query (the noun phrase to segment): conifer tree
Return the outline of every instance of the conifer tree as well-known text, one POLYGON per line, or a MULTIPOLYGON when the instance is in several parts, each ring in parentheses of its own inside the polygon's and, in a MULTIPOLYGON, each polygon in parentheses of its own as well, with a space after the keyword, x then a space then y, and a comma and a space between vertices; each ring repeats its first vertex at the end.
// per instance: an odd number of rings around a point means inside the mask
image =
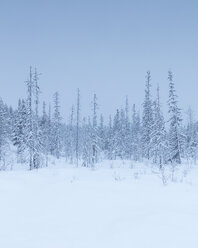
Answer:
POLYGON ((93 105, 92 112, 93 110, 92 123, 91 137, 92 145, 92 165, 94 168, 94 164, 98 162, 100 149, 99 146, 100 143, 99 138, 98 132, 97 119, 97 111, 98 107, 97 98, 96 94, 94 94, 93 101, 93 105))
POLYGON ((169 88, 169 98, 168 102, 169 108, 169 114, 170 116, 169 121, 170 125, 169 132, 169 161, 172 163, 176 164, 180 164, 181 162, 181 152, 180 154, 181 148, 181 120, 182 122, 181 115, 181 111, 178 106, 178 102, 176 93, 175 86, 173 79, 173 75, 171 71, 168 72, 169 88))
POLYGON ((194 124, 193 112, 191 108, 189 108, 187 112, 187 126, 185 129, 185 156, 188 162, 189 161, 195 160, 194 161, 196 164, 197 151, 198 141, 197 130, 197 126, 195 122, 194 124))
POLYGON ((29 167, 31 171, 33 168, 33 164, 34 150, 35 152, 34 146, 34 142, 33 118, 33 106, 32 108, 33 102, 33 95, 34 85, 32 71, 32 67, 30 67, 29 75, 29 79, 26 81, 27 87, 28 96, 27 97, 27 116, 26 140, 26 144, 28 148, 29 152, 29 167))
POLYGON ((42 115, 40 123, 40 128, 41 150, 42 152, 45 156, 45 165, 47 168, 48 164, 48 157, 50 141, 50 134, 49 117, 47 116, 46 109, 46 104, 47 103, 43 102, 43 108, 42 115))
POLYGON ((112 141, 111 146, 112 144, 112 150, 114 159, 119 158, 123 159, 123 153, 122 155, 123 149, 122 151, 123 145, 122 132, 120 111, 118 108, 114 117, 113 124, 113 130, 112 141))
POLYGON ((140 117, 136 110, 136 107, 134 103, 133 107, 132 118, 131 136, 131 147, 132 157, 134 161, 136 161, 140 160, 141 156, 141 132, 140 117))
POLYGON ((110 114, 109 119, 109 123, 107 129, 107 135, 105 145, 106 157, 111 160, 114 158, 114 150, 113 143, 114 145, 113 141, 114 143, 113 136, 113 131, 112 118, 110 114))
POLYGON ((100 117, 100 124, 98 128, 99 145, 100 150, 103 154, 101 155, 104 156, 105 149, 106 135, 106 129, 105 127, 103 114, 101 114, 100 117))
POLYGON ((92 165, 92 144, 91 135, 92 127, 91 122, 89 117, 87 123, 86 118, 83 118, 82 133, 82 152, 83 166, 88 167, 91 165, 92 165))
POLYGON ((167 146, 168 148, 166 137, 165 123, 163 115, 161 109, 160 100, 159 89, 159 85, 157 88, 157 98, 154 102, 153 114, 153 118, 154 118, 152 131, 151 138, 151 154, 153 158, 153 162, 159 164, 159 165, 161 169, 162 165, 166 163, 167 157, 167 146))
POLYGON ((75 141, 74 136, 75 138, 74 125, 74 106, 72 105, 70 118, 69 122, 68 131, 68 136, 66 137, 67 141, 67 157, 68 157, 71 164, 73 164, 74 160, 75 143, 74 143, 75 141))
POLYGON ((151 155, 151 136, 153 124, 153 113, 151 95, 151 76, 150 71, 148 71, 146 77, 146 84, 145 95, 145 99, 143 105, 143 110, 142 129, 142 140, 143 156, 149 160, 151 155))
POLYGON ((13 146, 14 144, 17 148, 17 162, 20 163, 24 163, 26 159, 25 158, 25 152, 27 148, 26 144, 26 140, 27 122, 27 108, 26 104, 24 100, 19 99, 18 104, 18 108, 15 114, 14 120, 13 133, 12 138, 13 146))
POLYGON ((55 92, 54 97, 54 108, 53 125, 52 129, 53 131, 53 143, 52 145, 53 149, 53 153, 56 157, 58 159, 60 158, 61 148, 61 136, 62 138, 61 131, 61 119, 60 110, 59 97, 59 93, 57 92, 55 92))
POLYGON ((76 111, 76 164, 78 168, 79 160, 79 137, 80 121, 80 91, 78 87, 77 92, 77 96, 76 111))
POLYGON ((5 106, 1 98, 0 100, 0 170, 5 170, 6 168, 6 152, 8 148, 8 139, 7 126, 6 115, 5 106))
POLYGON ((34 146, 34 152, 33 161, 35 169, 40 167, 41 159, 42 144, 41 141, 41 132, 39 122, 39 99, 40 89, 38 83, 39 77, 39 73, 38 75, 37 70, 35 67, 35 71, 33 77, 34 84, 35 104, 35 112, 33 118, 33 128, 34 146))
POLYGON ((129 120, 129 108, 128 97, 126 97, 125 108, 125 112, 124 127, 125 145, 125 158, 127 159, 131 159, 132 153, 132 148, 131 131, 131 124, 129 120))

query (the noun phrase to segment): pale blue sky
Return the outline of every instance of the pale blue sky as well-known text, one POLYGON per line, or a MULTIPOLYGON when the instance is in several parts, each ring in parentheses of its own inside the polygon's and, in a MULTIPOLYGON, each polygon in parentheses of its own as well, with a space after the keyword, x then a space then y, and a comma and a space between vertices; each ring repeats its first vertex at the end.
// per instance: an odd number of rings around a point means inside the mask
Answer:
POLYGON ((66 117, 71 106, 75 101, 76 87, 81 89, 83 113, 87 114, 90 110, 90 103, 94 92, 98 94, 100 108, 106 115, 122 105, 127 94, 131 103, 136 102, 140 107, 144 94, 145 75, 147 70, 151 70, 153 87, 153 92, 158 82, 161 87, 161 92, 164 106, 168 98, 167 79, 167 70, 172 69, 175 75, 175 80, 181 107, 185 110, 190 104, 197 115, 198 113, 197 107, 198 81, 197 71, 198 67, 198 1, 167 0, 161 1, 138 0, 134 1, 117 0, 76 0, 66 1, 56 0, 52 1, 38 0, 31 1, 25 0, 0 0, 0 86, 0 96, 9 104, 16 105, 18 97, 24 97, 26 93, 24 82, 27 78, 29 65, 36 66, 41 73, 40 84, 42 92, 42 99, 49 101, 56 90, 60 92, 61 97, 62 115, 66 117))

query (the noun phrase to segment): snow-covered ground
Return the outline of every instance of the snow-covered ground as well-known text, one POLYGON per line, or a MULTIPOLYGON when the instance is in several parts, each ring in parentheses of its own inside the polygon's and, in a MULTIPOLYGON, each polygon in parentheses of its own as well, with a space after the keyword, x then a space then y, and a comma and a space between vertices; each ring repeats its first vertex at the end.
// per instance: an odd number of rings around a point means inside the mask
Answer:
POLYGON ((146 166, 136 165, 120 162, 106 162, 102 165, 98 165, 96 170, 85 168, 73 168, 63 163, 46 168, 32 171, 19 170, 0 172, 0 247, 7 248, 112 248, 198 248, 198 168, 194 168, 186 175, 183 171, 176 182, 169 182, 165 187, 156 168, 147 170, 146 166))

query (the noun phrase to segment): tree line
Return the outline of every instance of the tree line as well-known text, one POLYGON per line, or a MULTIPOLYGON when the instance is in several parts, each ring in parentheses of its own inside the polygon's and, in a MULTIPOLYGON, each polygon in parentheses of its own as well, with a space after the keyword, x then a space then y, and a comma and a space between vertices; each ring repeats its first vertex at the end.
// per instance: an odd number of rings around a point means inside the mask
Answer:
POLYGON ((60 111, 60 101, 58 92, 54 93, 52 107, 44 102, 42 104, 42 113, 38 114, 41 107, 40 98, 39 75, 35 68, 34 72, 30 66, 28 80, 26 81, 27 95, 26 99, 19 99, 17 108, 8 107, 0 98, 0 170, 6 169, 10 150, 16 149, 17 163, 23 163, 28 164, 30 170, 41 167, 48 166, 48 160, 49 156, 54 156, 58 159, 64 157, 68 163, 74 164, 77 166, 94 167, 96 163, 100 162, 104 159, 113 160, 118 159, 138 161, 142 162, 146 160, 158 165, 161 169, 168 164, 177 165, 181 164, 183 159, 192 162, 196 162, 198 142, 198 124, 193 118, 193 114, 191 109, 188 110, 187 124, 184 124, 182 119, 181 110, 178 105, 178 97, 176 93, 175 85, 172 72, 168 71, 169 96, 168 101, 169 119, 165 121, 161 106, 160 97, 160 89, 158 85, 155 96, 156 97, 152 98, 151 89, 151 74, 149 70, 146 75, 145 86, 145 94, 142 113, 136 109, 136 105, 129 106, 128 98, 126 96, 125 107, 117 110, 113 115, 110 115, 108 121, 104 121, 103 113, 99 115, 97 94, 93 94, 92 111, 91 116, 85 117, 81 117, 80 89, 77 90, 76 104, 72 106, 69 121, 64 122, 60 111))

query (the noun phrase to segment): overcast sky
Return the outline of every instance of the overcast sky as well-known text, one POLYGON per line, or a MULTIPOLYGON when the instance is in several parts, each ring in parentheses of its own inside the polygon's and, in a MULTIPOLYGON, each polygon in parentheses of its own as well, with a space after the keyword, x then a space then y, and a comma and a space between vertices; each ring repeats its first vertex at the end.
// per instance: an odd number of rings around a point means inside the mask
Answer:
POLYGON ((185 110, 190 104, 198 117, 198 78, 197 74, 198 66, 198 1, 166 0, 162 1, 136 0, 74 0, 66 1, 56 0, 52 1, 38 0, 30 1, 24 0, 0 0, 0 95, 4 101, 15 106, 19 97, 25 97, 26 90, 24 81, 27 79, 29 66, 37 67, 42 74, 40 78, 40 85, 42 92, 42 100, 50 101, 54 92, 59 90, 61 98, 61 113, 66 118, 71 105, 75 102, 76 90, 79 86, 81 92, 83 113, 89 113, 92 96, 96 91, 98 96, 100 108, 106 115, 123 105, 127 94, 131 105, 134 101, 140 108, 144 95, 145 75, 147 70, 151 70, 154 97, 157 82, 160 85, 163 105, 167 103, 168 93, 167 70, 172 69, 181 107, 185 110))

